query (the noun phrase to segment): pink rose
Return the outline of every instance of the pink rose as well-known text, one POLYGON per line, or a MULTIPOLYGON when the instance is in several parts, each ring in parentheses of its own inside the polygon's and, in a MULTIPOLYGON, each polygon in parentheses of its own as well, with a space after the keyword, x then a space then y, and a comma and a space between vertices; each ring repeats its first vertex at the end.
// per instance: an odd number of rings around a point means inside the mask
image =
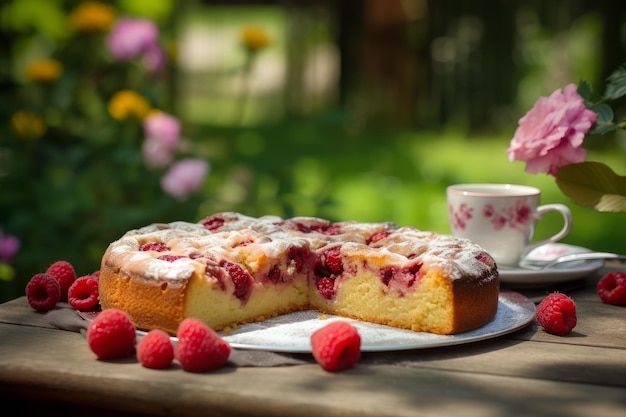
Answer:
POLYGON ((116 59, 122 61, 128 61, 141 56, 158 47, 158 27, 151 21, 146 19, 120 18, 106 39, 107 48, 116 59))
POLYGON ((586 157, 586 151, 582 146, 585 136, 596 121, 597 113, 586 108, 583 100, 574 84, 569 84, 562 90, 556 90, 548 97, 540 97, 531 110, 519 120, 519 125, 507 151, 510 162, 517 160, 526 162, 525 172, 534 174, 542 172, 556 176, 558 168, 569 164, 583 162, 586 157))
POLYGON ((201 159, 191 158, 187 158, 179 161, 173 164, 165 175, 161 178, 161 186, 164 191, 171 196, 181 201, 185 200, 193 193, 199 190, 209 172, 209 165, 207 161, 201 159))

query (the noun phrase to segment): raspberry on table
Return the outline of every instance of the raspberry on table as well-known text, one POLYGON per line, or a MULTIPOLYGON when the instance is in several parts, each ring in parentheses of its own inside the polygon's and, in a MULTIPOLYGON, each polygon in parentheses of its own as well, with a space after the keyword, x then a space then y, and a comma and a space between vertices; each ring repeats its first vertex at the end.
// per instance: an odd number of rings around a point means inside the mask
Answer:
POLYGON ((598 295, 601 300, 606 303, 619 306, 626 306, 626 273, 619 271, 610 271, 598 281, 596 289, 598 295))
POLYGON ((188 372, 206 372, 216 370, 224 366, 229 358, 231 351, 230 345, 224 340, 211 328, 199 319, 193 318, 186 318, 180 324, 177 330, 178 341, 175 347, 175 357, 180 363, 183 369, 188 372))
POLYGON ((44 273, 36 273, 29 281, 25 289, 27 300, 30 306, 35 310, 45 312, 53 309, 61 299, 61 289, 58 281, 51 275, 44 273))
POLYGON ((137 345, 137 358, 144 367, 155 369, 164 369, 169 367, 172 365, 174 358, 174 347, 171 341, 169 334, 162 330, 158 329, 153 329, 148 332, 139 342, 137 345))
POLYGON ((86 335, 87 341, 90 348, 96 355, 99 359, 104 360, 122 358, 131 356, 135 348, 136 338, 136 331, 135 327, 127 313, 122 310, 114 308, 102 310, 89 324, 86 335))
POLYGON ((570 333, 577 323, 576 306, 574 301, 569 297, 562 293, 555 292, 547 295, 538 305, 536 309, 535 316, 539 324, 549 333, 560 336, 564 336, 570 333))
POLYGON ((49 266, 45 272, 50 275, 51 275, 59 282, 61 291, 61 301, 68 301, 68 292, 69 288, 75 280, 77 276, 75 270, 73 266, 70 262, 63 260, 58 260, 53 263, 49 266))
POLYGON ((78 277, 70 287, 68 291, 68 301, 71 307, 80 311, 84 311, 92 309, 98 305, 99 301, 99 288, 97 279, 90 275, 78 277))
POLYGON ((361 354, 361 338, 356 328, 347 322, 343 321, 335 321, 314 332, 311 337, 312 352, 315 359, 326 371, 332 372, 336 372, 353 367, 359 361, 361 354))

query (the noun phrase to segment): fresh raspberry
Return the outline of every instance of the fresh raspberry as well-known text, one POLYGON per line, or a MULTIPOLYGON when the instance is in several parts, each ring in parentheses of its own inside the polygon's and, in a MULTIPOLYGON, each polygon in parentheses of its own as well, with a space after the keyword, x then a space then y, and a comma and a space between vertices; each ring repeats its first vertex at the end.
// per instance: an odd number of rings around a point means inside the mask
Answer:
POLYGON ((174 358, 174 348, 170 339, 170 335, 164 331, 159 329, 153 329, 148 332, 139 342, 137 345, 137 358, 144 367, 155 369, 164 369, 171 366, 174 358))
POLYGON ((224 366, 229 358, 231 351, 230 345, 219 336, 216 332, 203 322, 195 318, 186 318, 180 324, 177 330, 178 341, 175 348, 175 356, 185 371, 190 372, 206 372, 216 370, 224 366))
POLYGON ((104 360, 122 358, 131 356, 135 348, 136 336, 136 330, 128 314, 119 309, 113 308, 102 310, 89 324, 86 336, 89 347, 96 355, 99 359, 104 360))
POLYGON ((538 305, 536 309, 535 316, 539 324, 549 333, 561 336, 568 335, 577 324, 576 306, 573 300, 565 294, 555 292, 547 295, 538 305))
POLYGON ((78 277, 70 287, 68 293, 68 301, 71 307, 77 310, 84 311, 89 310, 97 306, 99 301, 99 288, 97 279, 90 275, 78 277))
POLYGON ((612 271, 607 273, 604 277, 600 279, 597 285, 597 293, 601 300, 606 303, 619 306, 626 306, 626 273, 619 271, 612 271))
POLYGON ((61 301, 68 301, 68 291, 70 287, 77 277, 73 265, 66 261, 60 260, 51 264, 46 271, 47 274, 51 275, 59 282, 61 291, 61 301))
POLYGON ((61 291, 59 283, 53 276, 45 273, 36 273, 30 280, 27 285, 25 290, 28 302, 32 308, 38 311, 48 311, 54 308, 61 298, 61 291))
POLYGON ((359 361, 361 354, 361 338, 356 328, 345 321, 337 321, 331 323, 316 331, 312 334, 311 339, 312 352, 315 359, 326 371, 332 372, 336 372, 353 367, 359 361))
POLYGON ((91 275, 94 279, 99 280, 100 276, 100 270, 95 270, 97 271, 94 271, 91 275))

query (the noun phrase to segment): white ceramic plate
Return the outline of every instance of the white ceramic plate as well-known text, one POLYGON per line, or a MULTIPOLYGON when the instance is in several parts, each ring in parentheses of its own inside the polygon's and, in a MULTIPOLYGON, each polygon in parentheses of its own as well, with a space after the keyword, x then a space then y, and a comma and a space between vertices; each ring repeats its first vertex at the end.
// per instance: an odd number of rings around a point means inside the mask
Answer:
POLYGON ((535 306, 533 302, 519 293, 511 291, 502 291, 500 295, 496 317, 489 323, 482 327, 471 331, 454 335, 440 335, 406 330, 328 315, 323 315, 315 311, 304 311, 277 317, 263 322, 244 325, 224 337, 234 348, 297 353, 311 353, 310 336, 314 331, 336 320, 348 321, 357 328, 362 340, 361 350, 365 352, 390 351, 429 348, 456 345, 492 338, 518 330, 526 326, 534 317, 535 306))
MULTIPOLYGON (((500 268, 499 273, 501 282, 515 288, 533 288, 552 285, 584 278, 601 269, 604 265, 604 260, 580 260, 559 264, 545 270, 535 270, 520 268, 500 268)), ((532 261, 549 261, 560 256, 576 253, 591 252, 591 250, 583 247, 559 243, 551 243, 537 248, 530 252, 526 258, 532 261)))
MULTIPOLYGON (((340 320, 348 321, 357 328, 361 337, 361 351, 368 352, 391 351, 430 348, 462 344, 497 337, 520 329, 529 324, 534 317, 535 305, 530 299, 514 291, 502 291, 499 296, 499 302, 496 317, 489 323, 477 329, 454 335, 440 335, 406 330, 330 315, 324 315, 316 311, 310 310, 283 315, 258 323, 252 323, 240 326, 228 334, 219 333, 233 348, 295 353, 311 353, 310 337, 313 332, 333 321, 340 320)), ((93 312, 88 313, 78 312, 79 316, 89 321, 98 314, 93 312)), ((138 336, 142 337, 147 333, 138 330, 138 336)), ((177 337, 171 337, 173 343, 177 341, 177 337)))

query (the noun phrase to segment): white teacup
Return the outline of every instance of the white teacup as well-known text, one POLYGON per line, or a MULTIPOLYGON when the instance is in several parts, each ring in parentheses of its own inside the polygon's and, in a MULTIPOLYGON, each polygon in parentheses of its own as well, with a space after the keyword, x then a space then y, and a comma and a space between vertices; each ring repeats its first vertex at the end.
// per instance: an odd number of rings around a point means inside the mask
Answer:
POLYGON ((447 198, 450 228, 455 236, 467 238, 484 248, 496 261, 499 266, 515 266, 528 251, 543 244, 559 241, 569 233, 572 226, 572 217, 570 209, 562 204, 553 204, 539 205, 541 192, 538 188, 522 185, 500 184, 458 184, 447 187, 447 198), (562 215, 564 222, 563 228, 550 238, 531 243, 537 222, 549 211, 557 211, 562 215))

